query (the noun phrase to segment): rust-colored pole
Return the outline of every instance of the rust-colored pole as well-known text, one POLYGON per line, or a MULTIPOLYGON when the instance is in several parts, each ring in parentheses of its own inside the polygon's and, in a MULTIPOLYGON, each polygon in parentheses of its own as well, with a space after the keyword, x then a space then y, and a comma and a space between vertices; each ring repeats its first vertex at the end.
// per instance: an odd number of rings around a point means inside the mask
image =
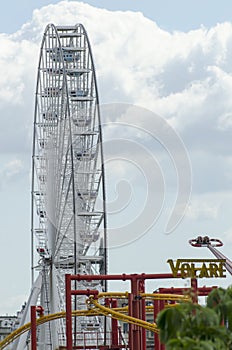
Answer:
MULTIPOLYGON (((160 311, 164 309, 165 305, 165 301, 164 300, 160 300, 159 303, 160 307, 159 308, 160 311)), ((165 350, 165 345, 164 344, 160 344, 160 350, 165 350)))
POLYGON ((71 293, 71 275, 66 273, 65 278, 66 297, 66 344, 67 350, 72 350, 72 312, 71 293))
MULTIPOLYGON (((141 299, 140 301, 139 299, 140 309, 140 319, 146 321, 146 301, 145 299, 141 299)), ((146 329, 144 328, 142 328, 141 333, 141 344, 142 350, 146 350, 146 329)), ((143 280, 139 280, 139 293, 145 293, 145 281, 143 280)))
POLYGON ((37 350, 37 343, 36 326, 36 306, 31 306, 31 350, 37 350))
POLYGON ((81 275, 79 274, 75 275, 71 275, 71 279, 79 281, 82 280, 90 281, 91 280, 123 280, 123 281, 135 279, 135 278, 144 280, 147 279, 171 279, 175 278, 172 273, 151 274, 147 274, 143 273, 141 274, 130 274, 110 275, 81 275))
MULTIPOLYGON (((138 280, 138 275, 131 275, 131 287, 132 307, 132 317, 139 319, 140 318, 139 307, 139 299, 138 280)), ((135 325, 134 324, 132 330, 133 346, 132 350, 141 350, 141 330, 139 326, 135 325)))
MULTIPOLYGON (((134 325, 130 323, 129 322, 129 326, 128 343, 129 349, 132 350, 134 349, 133 344, 133 335, 134 325)), ((133 313, 132 308, 132 303, 133 295, 130 293, 128 293, 128 315, 131 316, 132 316, 133 313)))
MULTIPOLYGON (((111 326, 112 330, 111 328, 112 336, 112 347, 116 349, 119 344, 117 343, 119 343, 118 334, 118 320, 113 318, 111 320, 111 326)), ((112 299, 111 302, 111 308, 117 308, 117 301, 116 299, 112 299)))
MULTIPOLYGON (((158 314, 160 310, 159 309, 159 300, 157 299, 155 299, 153 303, 154 307, 153 316, 154 314, 154 321, 155 323, 158 314)), ((154 349, 156 350, 160 350, 160 345, 159 336, 155 331, 154 336, 154 349)))
POLYGON ((198 287, 197 278, 191 278, 191 287, 193 295, 192 298, 192 302, 197 304, 198 302, 198 287))
MULTIPOLYGON (((159 311, 163 310, 165 306, 165 301, 163 300, 159 300, 159 311)), ((160 350, 165 350, 165 345, 161 343, 160 344, 160 350)))

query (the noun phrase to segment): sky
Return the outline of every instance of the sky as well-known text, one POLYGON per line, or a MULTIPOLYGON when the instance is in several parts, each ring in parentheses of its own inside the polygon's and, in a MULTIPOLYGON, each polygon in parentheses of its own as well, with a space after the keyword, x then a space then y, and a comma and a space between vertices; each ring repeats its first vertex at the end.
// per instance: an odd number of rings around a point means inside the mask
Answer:
MULTIPOLYGON (((232 85, 232 24, 230 20, 232 5, 230 1, 217 2, 183 1, 99 1, 79 1, 34 1, 8 2, 2 5, 0 16, 0 184, 0 202, 1 224, 0 245, 2 249, 0 256, 0 314, 15 313, 27 299, 30 289, 30 178, 34 101, 37 65, 42 35, 47 23, 64 24, 83 23, 89 35, 95 62, 103 118, 107 166, 107 193, 109 204, 109 229, 117 227, 120 232, 134 232, 124 240, 125 234, 109 251, 109 269, 110 273, 133 272, 169 272, 168 258, 213 257, 207 249, 194 249, 188 244, 188 240, 200 234, 222 239, 224 245, 220 250, 231 259, 232 227, 231 217, 232 191, 232 159, 231 155, 232 105, 231 97, 232 85), (170 221, 174 206, 177 210, 174 219, 170 221), (118 139, 124 147, 114 147, 118 139), (121 199, 120 208, 118 203, 115 198, 121 199), (174 204, 177 197, 180 201, 174 204)), ((224 280, 205 280, 199 283, 228 286, 232 282, 229 276, 224 280)), ((169 281, 152 283, 151 288, 170 285, 169 281)))

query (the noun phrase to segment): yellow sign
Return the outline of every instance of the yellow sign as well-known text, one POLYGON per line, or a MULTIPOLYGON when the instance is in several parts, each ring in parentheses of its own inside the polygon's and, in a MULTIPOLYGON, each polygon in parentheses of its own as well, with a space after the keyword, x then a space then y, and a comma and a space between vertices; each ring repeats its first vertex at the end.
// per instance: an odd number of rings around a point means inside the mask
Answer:
POLYGON ((226 277, 226 272, 225 267, 226 259, 177 259, 175 263, 171 258, 167 261, 169 264, 174 277, 178 277, 185 278, 189 277, 192 278, 202 278, 204 277, 209 278, 226 277))

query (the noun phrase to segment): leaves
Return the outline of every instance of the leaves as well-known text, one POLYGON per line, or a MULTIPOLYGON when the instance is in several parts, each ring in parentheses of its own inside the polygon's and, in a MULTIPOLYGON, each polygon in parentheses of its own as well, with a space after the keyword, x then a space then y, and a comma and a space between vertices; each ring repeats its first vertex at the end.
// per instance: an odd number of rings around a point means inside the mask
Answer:
POLYGON ((183 310, 177 306, 177 307, 168 308, 161 311, 158 315, 156 322, 158 326, 160 329, 160 338, 161 342, 166 343, 169 339, 177 337, 177 333, 181 328, 181 326, 183 322, 184 314, 184 310, 183 310))
POLYGON ((219 339, 216 341, 209 341, 199 340, 197 341, 192 339, 188 337, 185 337, 181 339, 173 339, 168 342, 166 346, 166 350, 184 350, 182 349, 191 350, 223 350, 227 349, 223 341, 219 339))
POLYGON ((186 303, 180 304, 175 307, 163 309, 158 315, 156 321, 160 331, 160 341, 165 344, 167 350, 177 350, 181 349, 196 350, 228 350, 232 349, 232 287, 230 287, 226 290, 222 288, 214 289, 209 295, 207 301, 207 306, 203 306, 191 303, 186 303))
POLYGON ((229 289, 217 288, 219 289, 214 289, 209 295, 207 299, 207 306, 215 310, 215 312, 219 315, 221 323, 223 323, 231 332, 232 330, 232 287, 227 288, 229 289))

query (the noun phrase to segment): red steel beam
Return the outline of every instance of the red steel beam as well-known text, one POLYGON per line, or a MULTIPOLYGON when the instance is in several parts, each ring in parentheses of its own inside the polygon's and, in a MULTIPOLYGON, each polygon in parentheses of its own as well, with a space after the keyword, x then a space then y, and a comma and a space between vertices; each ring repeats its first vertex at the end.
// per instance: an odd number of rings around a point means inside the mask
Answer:
MULTIPOLYGON (((98 291, 94 290, 71 290, 71 280, 77 281, 86 280, 84 281, 101 280, 120 280, 124 281, 129 280, 131 281, 131 292, 128 296, 128 314, 133 317, 145 320, 145 300, 140 299, 139 294, 145 291, 144 283, 146 279, 171 279, 175 278, 172 273, 152 274, 147 274, 144 273, 140 274, 129 274, 107 275, 66 275, 66 326, 67 346, 67 350, 72 350, 72 322, 71 295, 93 295, 97 297, 98 291)), ((146 350, 146 330, 141 330, 140 326, 129 324, 129 348, 135 350, 146 350)), ((194 302, 197 302, 197 296, 208 295, 211 290, 217 287, 202 287, 198 288, 197 283, 197 279, 191 279, 191 286, 194 291, 194 302)), ((159 293, 175 294, 182 294, 190 288, 159 288, 159 293)), ((158 312, 162 310, 164 306, 164 301, 154 301, 154 322, 158 312)), ((164 350, 164 345, 160 343, 157 335, 155 334, 154 338, 157 349, 164 350)), ((180 277, 179 273, 176 277, 180 277)), ((111 328, 115 328, 115 326, 111 328)))
POLYGON ((37 344, 36 327, 36 306, 31 306, 31 350, 36 350, 37 348, 37 344))
MULTIPOLYGON (((182 287, 184 288, 178 287, 172 287, 168 288, 159 288, 158 291, 159 293, 166 294, 183 294, 189 291, 190 288, 188 288, 182 287)), ((217 286, 207 287, 203 286, 205 287, 198 287, 197 292, 198 296, 207 296, 213 289, 217 288, 217 286)))
POLYGON ((44 310, 42 306, 31 306, 31 350, 36 350, 37 348, 37 333, 36 335, 37 327, 36 321, 37 317, 37 311, 40 317, 44 315, 44 310))
MULTIPOLYGON (((156 320, 156 318, 160 310, 159 307, 159 301, 158 299, 154 299, 153 304, 154 309, 153 310, 154 324, 156 320)), ((154 342, 155 348, 156 350, 160 350, 160 345, 159 336, 155 331, 154 333, 154 342)))
MULTIPOLYGON (((112 347, 116 349, 118 345, 119 341, 118 336, 118 320, 114 318, 112 318, 111 321, 111 333, 112 343, 112 347)), ((113 308, 117 308, 118 302, 117 304, 117 299, 111 299, 111 307, 113 308)))
POLYGON ((96 280, 124 280, 122 281, 136 279, 138 280, 141 279, 141 280, 152 279, 171 279, 176 278, 181 276, 179 275, 176 276, 178 277, 174 277, 172 273, 152 274, 147 274, 144 273, 140 274, 130 274, 110 275, 79 275, 81 274, 73 275, 69 275, 71 279, 71 280, 75 280, 79 281, 83 280, 87 281, 96 280))
POLYGON ((65 280, 66 298, 66 344, 67 350, 71 350, 73 349, 72 344, 72 314, 71 291, 71 275, 67 274, 65 276, 65 280))

